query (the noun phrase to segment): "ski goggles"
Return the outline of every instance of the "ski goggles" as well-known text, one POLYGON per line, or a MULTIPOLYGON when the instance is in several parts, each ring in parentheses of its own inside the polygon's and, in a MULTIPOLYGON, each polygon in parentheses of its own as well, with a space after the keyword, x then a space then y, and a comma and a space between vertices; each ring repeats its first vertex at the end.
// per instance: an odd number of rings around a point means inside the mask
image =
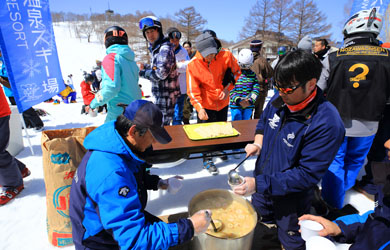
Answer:
POLYGON ((145 28, 143 27, 151 27, 155 26, 155 23, 153 19, 148 17, 146 17, 142 18, 139 22, 139 29, 142 30, 145 28))
POLYGON ((305 85, 306 83, 307 82, 299 83, 298 85, 285 88, 284 87, 280 87, 274 80, 273 84, 275 89, 284 94, 291 94, 297 89, 300 87, 305 85))
POLYGON ((168 36, 170 39, 176 39, 174 38, 181 39, 181 33, 177 31, 176 31, 169 33, 168 36))

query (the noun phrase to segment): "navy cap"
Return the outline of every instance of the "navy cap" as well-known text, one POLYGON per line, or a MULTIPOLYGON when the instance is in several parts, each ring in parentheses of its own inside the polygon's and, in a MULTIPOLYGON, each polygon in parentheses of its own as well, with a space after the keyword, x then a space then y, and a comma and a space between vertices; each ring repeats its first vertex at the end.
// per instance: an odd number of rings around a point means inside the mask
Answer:
POLYGON ((259 52, 262 46, 263 42, 260 40, 252 40, 250 43, 250 50, 253 52, 259 52))
POLYGON ((159 142, 163 144, 169 143, 172 139, 168 133, 163 126, 163 115, 160 109, 156 105, 151 102, 144 100, 135 100, 128 105, 125 110, 123 114, 124 116, 135 124, 149 129, 155 139, 159 142))

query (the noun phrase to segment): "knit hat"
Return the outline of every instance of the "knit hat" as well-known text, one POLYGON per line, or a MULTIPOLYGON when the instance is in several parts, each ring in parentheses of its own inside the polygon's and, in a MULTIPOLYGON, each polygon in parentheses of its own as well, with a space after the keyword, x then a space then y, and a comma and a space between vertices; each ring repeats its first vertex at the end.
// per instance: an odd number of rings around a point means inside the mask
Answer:
POLYGON ((207 33, 203 33, 196 37, 195 39, 196 47, 203 57, 206 57, 211 54, 215 54, 218 52, 217 49, 217 45, 214 39, 211 34, 207 33))
POLYGON ((163 126, 163 115, 160 109, 156 105, 151 102, 144 100, 135 100, 128 105, 125 110, 123 114, 124 116, 135 124, 149 129, 154 138, 161 144, 165 144, 169 143, 172 139, 168 133, 163 126))
POLYGON ((263 42, 260 40, 252 40, 250 43, 250 50, 253 52, 259 52, 261 49, 263 42))
POLYGON ((309 36, 307 35, 305 36, 299 41, 298 45, 298 49, 301 49, 307 51, 312 52, 312 38, 309 36))

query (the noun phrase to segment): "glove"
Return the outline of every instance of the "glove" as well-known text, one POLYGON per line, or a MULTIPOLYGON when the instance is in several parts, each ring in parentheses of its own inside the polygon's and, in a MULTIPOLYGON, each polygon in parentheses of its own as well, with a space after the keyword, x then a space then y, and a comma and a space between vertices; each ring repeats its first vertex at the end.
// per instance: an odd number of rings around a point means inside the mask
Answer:
POLYGON ((145 75, 145 71, 147 70, 144 69, 139 71, 139 76, 144 77, 145 75))
POLYGON ((210 210, 201 210, 197 212, 194 215, 189 218, 191 221, 194 227, 194 234, 195 236, 203 233, 207 230, 210 224, 211 218, 211 214, 212 214, 210 210))
POLYGON ((182 181, 183 177, 181 176, 176 176, 166 179, 160 179, 158 183, 158 188, 164 190, 168 190, 168 192, 172 194, 176 194, 182 187, 181 179, 182 181))
POLYGON ((225 88, 229 83, 233 83, 234 85, 235 81, 234 74, 232 72, 231 68, 227 68, 225 72, 224 78, 223 79, 222 84, 225 88))

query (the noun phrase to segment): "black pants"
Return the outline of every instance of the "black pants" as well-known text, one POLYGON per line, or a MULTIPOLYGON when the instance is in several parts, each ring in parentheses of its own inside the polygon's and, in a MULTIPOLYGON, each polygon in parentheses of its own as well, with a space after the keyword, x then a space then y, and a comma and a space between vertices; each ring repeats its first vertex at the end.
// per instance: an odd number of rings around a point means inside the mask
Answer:
POLYGON ((23 180, 22 177, 21 172, 25 167, 25 165, 12 156, 6 149, 8 145, 9 141, 10 133, 9 124, 10 116, 0 118, 0 135, 1 133, 0 140, 0 185, 4 187, 17 187, 23 184, 23 180))
MULTIPOLYGON (((44 125, 42 121, 36 111, 31 107, 22 113, 23 118, 25 122, 27 128, 32 128, 43 127, 44 125)), ((16 105, 16 103, 14 97, 8 97, 12 105, 16 105)))

